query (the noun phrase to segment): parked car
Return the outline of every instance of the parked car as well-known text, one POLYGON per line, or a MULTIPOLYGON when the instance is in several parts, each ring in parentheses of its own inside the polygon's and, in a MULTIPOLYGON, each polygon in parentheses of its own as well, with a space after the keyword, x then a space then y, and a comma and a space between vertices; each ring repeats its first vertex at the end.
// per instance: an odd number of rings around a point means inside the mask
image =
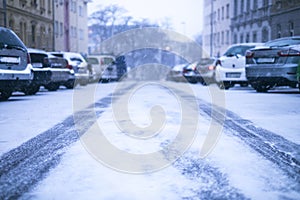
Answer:
POLYGON ((282 38, 270 41, 265 43, 264 47, 257 48, 249 50, 246 55, 246 76, 249 82, 254 89, 258 92, 266 92, 270 89, 277 86, 284 86, 297 87, 297 68, 300 61, 300 36, 298 37, 290 37, 282 38))
POLYGON ((186 80, 183 75, 183 68, 188 64, 180 64, 176 65, 171 69, 167 75, 166 80, 169 81, 182 82, 186 81, 186 80))
POLYGON ((208 85, 215 82, 215 73, 216 63, 217 59, 215 58, 202 58, 197 64, 197 70, 200 74, 202 78, 200 79, 200 83, 203 85, 208 85))
POLYGON ((199 82, 202 82, 202 78, 201 75, 197 69, 198 62, 193 62, 193 63, 186 65, 183 69, 183 75, 186 80, 190 83, 195 84, 199 82))
POLYGON ((235 44, 229 47, 223 55, 216 62, 216 70, 215 80, 218 85, 220 89, 228 89, 232 87, 236 84, 240 84, 242 86, 248 86, 248 82, 246 77, 245 74, 245 54, 248 49, 254 48, 258 46, 262 46, 264 44, 260 43, 242 43, 240 44, 235 44))
POLYGON ((40 86, 44 86, 47 90, 51 91, 55 91, 62 85, 68 88, 73 88, 75 80, 75 76, 74 71, 68 68, 68 64, 66 59, 59 57, 53 56, 53 55, 42 50, 29 48, 28 51, 30 55, 33 68, 34 76, 33 80, 29 87, 23 88, 23 92, 28 95, 32 95, 39 91, 40 86))
POLYGON ((75 84, 79 83, 79 84, 83 86, 87 85, 89 81, 90 73, 88 68, 88 64, 84 57, 79 53, 73 52, 66 52, 63 51, 59 52, 50 52, 52 55, 65 58, 68 62, 68 64, 69 68, 74 70, 76 79, 75 84))
POLYGON ((33 77, 31 70, 32 66, 30 62, 30 57, 27 48, 17 35, 11 30, 0 26, 0 100, 7 100, 11 96, 13 92, 18 90, 29 85, 33 77))
POLYGON ((112 55, 108 55, 102 54, 104 55, 91 55, 87 56, 87 61, 90 66, 91 70, 91 74, 90 78, 91 82, 100 81, 102 76, 103 71, 111 64, 115 61, 115 57, 112 55))

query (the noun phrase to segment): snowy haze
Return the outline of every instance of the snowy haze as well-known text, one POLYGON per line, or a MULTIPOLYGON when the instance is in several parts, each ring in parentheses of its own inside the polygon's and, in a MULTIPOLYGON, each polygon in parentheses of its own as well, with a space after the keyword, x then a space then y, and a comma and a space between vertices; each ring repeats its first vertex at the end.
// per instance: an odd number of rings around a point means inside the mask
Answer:
POLYGON ((125 8, 128 12, 128 14, 136 19, 146 18, 151 20, 151 21, 159 23, 166 18, 169 18, 173 28, 178 32, 185 34, 190 37, 194 36, 201 33, 203 24, 203 0, 182 0, 178 1, 166 0, 142 0, 144 1, 128 0, 124 1, 120 0, 106 0, 98 1, 94 0, 94 1, 88 4, 88 15, 98 10, 100 6, 105 6, 113 4, 117 4, 120 6, 125 8))

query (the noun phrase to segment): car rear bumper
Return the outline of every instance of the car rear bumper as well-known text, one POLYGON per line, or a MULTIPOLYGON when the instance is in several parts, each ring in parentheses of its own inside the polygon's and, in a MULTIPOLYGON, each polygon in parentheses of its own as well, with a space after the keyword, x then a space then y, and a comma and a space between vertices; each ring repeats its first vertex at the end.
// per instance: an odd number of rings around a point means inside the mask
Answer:
POLYGON ((218 66, 216 69, 216 80, 217 82, 221 82, 228 81, 232 83, 236 82, 239 83, 243 82, 247 82, 245 71, 245 68, 226 68, 218 66))
POLYGON ((283 84, 285 82, 297 82, 297 69, 298 65, 294 64, 289 64, 291 65, 275 66, 252 66, 246 67, 246 76, 249 81, 254 82, 258 80, 258 81, 262 81, 262 80, 266 83, 272 83, 277 84, 278 82, 283 84))

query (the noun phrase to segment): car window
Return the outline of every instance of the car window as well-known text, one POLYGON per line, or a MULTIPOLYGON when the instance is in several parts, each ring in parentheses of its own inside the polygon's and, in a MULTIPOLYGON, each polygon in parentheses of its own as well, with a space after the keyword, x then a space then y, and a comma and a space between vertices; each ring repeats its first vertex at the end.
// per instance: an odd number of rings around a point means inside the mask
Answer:
POLYGON ((72 61, 83 62, 83 60, 81 58, 77 57, 71 57, 70 60, 72 61))
POLYGON ((0 40, 0 44, 1 46, 6 44, 7 45, 20 46, 25 49, 25 46, 18 38, 13 32, 7 29, 0 29, 0 36, 1 34, 0 40))
POLYGON ((224 56, 234 56, 239 54, 240 55, 245 55, 245 54, 247 50, 256 47, 254 46, 234 46, 230 48, 224 53, 224 56))
POLYGON ((99 62, 97 58, 87 58, 88 63, 93 64, 99 64, 99 62))
POLYGON ((44 62, 44 58, 48 56, 44 54, 34 53, 30 53, 31 62, 34 63, 43 63, 44 62))
POLYGON ((275 47, 287 46, 292 45, 300 44, 300 38, 285 38, 287 39, 273 40, 266 43, 265 44, 266 46, 275 47))
POLYGON ((103 60, 102 58, 103 64, 107 65, 105 64, 111 64, 114 60, 111 58, 103 58, 103 60))

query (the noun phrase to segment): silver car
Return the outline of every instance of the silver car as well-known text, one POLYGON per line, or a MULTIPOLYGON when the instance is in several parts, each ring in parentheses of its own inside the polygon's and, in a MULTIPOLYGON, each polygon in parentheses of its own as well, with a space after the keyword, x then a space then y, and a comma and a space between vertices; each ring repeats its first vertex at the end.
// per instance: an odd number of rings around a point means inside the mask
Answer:
POLYGON ((264 47, 256 48, 249 50, 246 54, 246 76, 249 82, 254 89, 258 92, 267 92, 268 90, 277 86, 289 86, 294 88, 297 87, 297 68, 300 61, 300 37, 288 37, 274 40, 266 43, 264 47))

